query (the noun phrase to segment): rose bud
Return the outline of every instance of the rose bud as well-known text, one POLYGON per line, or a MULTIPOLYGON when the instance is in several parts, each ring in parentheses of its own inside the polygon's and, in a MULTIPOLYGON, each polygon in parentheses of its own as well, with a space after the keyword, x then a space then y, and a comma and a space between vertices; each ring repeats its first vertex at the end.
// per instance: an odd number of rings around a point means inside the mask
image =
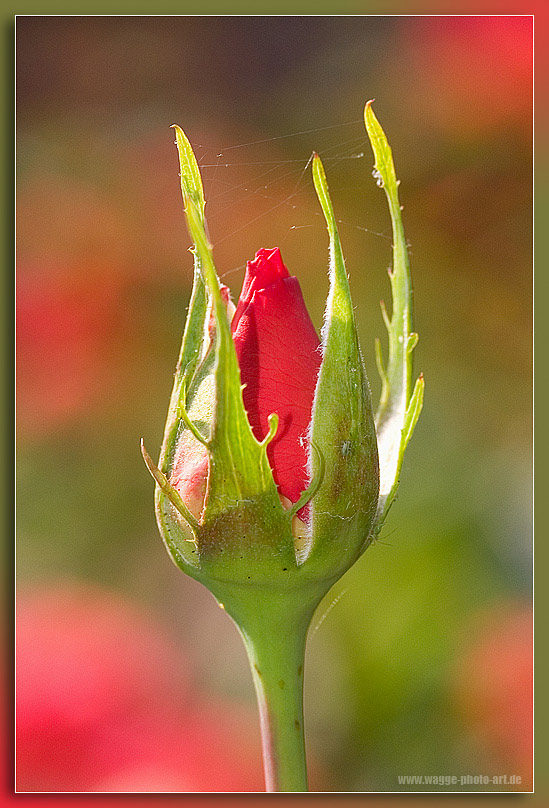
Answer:
POLYGON ((411 354, 418 338, 411 330, 411 289, 391 150, 368 104, 365 121, 376 158, 376 176, 388 195, 394 235, 394 265, 391 277, 394 300, 392 320, 385 316, 389 334, 389 361, 385 370, 378 345, 377 356, 383 387, 378 413, 380 457, 368 382, 362 359, 346 269, 324 170, 317 154, 312 160, 314 185, 327 224, 330 246, 329 289, 321 342, 309 317, 297 279, 289 274, 277 249, 260 250, 248 264, 243 287, 234 315, 226 289, 219 283, 205 229, 203 188, 198 164, 184 132, 175 126, 187 225, 194 244, 194 282, 158 468, 142 446, 143 456, 156 482, 156 510, 159 529, 173 560, 184 572, 204 583, 237 624, 247 648, 259 700, 267 790, 306 791, 302 709, 303 657, 308 626, 319 601, 368 546, 378 532, 395 495, 403 454, 421 410, 423 382, 420 377, 410 397, 411 354))
MULTIPOLYGON (((321 345, 306 309, 297 278, 289 276, 278 249, 262 250, 249 262, 240 298, 232 318, 229 297, 218 280, 204 226, 202 185, 198 167, 183 133, 177 132, 181 161, 181 178, 189 229, 195 244, 195 282, 159 468, 145 457, 158 483, 157 512, 160 529, 176 562, 198 579, 226 580, 297 587, 303 581, 319 580, 317 597, 357 559, 370 533, 378 504, 379 476, 376 437, 368 384, 360 352, 346 272, 336 231, 331 228, 332 213, 326 212, 332 244, 331 284, 321 345)), ((314 173, 318 194, 328 194, 319 157, 314 157, 314 173)))

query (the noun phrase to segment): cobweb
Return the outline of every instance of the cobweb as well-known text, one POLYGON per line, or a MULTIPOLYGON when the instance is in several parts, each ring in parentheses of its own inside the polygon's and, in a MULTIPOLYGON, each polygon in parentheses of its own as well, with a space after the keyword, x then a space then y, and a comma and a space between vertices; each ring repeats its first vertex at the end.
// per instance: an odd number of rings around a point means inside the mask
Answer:
MULTIPOLYGON (((268 246, 277 246, 283 249, 292 234, 298 231, 323 226, 323 218, 314 193, 310 171, 313 146, 319 153, 327 171, 332 194, 351 191, 364 192, 371 170, 372 157, 363 122, 358 120, 223 146, 220 150, 204 145, 194 146, 203 178, 208 218, 211 222, 208 235, 214 248, 234 246, 238 240, 246 237, 258 222, 263 230, 270 233, 268 246), (352 170, 359 161, 367 161, 360 171, 352 170), (235 218, 233 210, 243 210, 246 215, 235 218), (225 230, 225 221, 236 225, 225 230)), ((390 234, 369 228, 365 221, 350 221, 340 218, 337 222, 345 228, 351 228, 373 237, 391 240, 390 234)), ((225 280, 246 267, 243 263, 237 266, 218 267, 220 278, 225 280)))

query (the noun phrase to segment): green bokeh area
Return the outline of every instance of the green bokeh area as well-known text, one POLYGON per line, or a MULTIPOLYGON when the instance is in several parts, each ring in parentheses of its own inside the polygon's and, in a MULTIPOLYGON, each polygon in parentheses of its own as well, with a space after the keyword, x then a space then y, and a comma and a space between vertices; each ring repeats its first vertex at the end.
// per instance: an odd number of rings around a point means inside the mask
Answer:
POLYGON ((238 706, 253 703, 252 684, 235 630, 205 591, 170 564, 155 527, 152 482, 139 454, 141 436, 154 457, 160 444, 192 279, 171 123, 183 126, 202 166, 209 232, 219 273, 237 298, 246 261, 260 248, 279 246, 290 272, 298 276, 314 323, 320 328, 327 290, 327 237, 312 185, 309 158, 314 148, 323 159, 337 216, 374 402, 379 396, 373 337, 386 341, 378 300, 389 301, 390 225, 385 199, 371 175, 373 161, 361 118, 365 100, 376 97, 375 109, 393 148, 411 257, 418 342, 414 365, 426 378, 425 408, 405 458, 399 495, 380 538, 325 599, 310 643, 306 684, 307 740, 314 766, 312 787, 324 791, 529 791, 527 743, 512 716, 525 708, 510 672, 508 689, 500 670, 514 665, 505 616, 527 615, 531 588, 531 34, 528 18, 386 17, 180 17, 19 17, 17 23, 18 99, 19 417, 18 568, 20 592, 65 581, 90 581, 136 600, 178 641, 205 693, 238 706), (525 785, 437 787, 399 784, 399 775, 520 774, 525 785), (501 687, 499 709, 484 710, 479 682, 492 694, 501 687))

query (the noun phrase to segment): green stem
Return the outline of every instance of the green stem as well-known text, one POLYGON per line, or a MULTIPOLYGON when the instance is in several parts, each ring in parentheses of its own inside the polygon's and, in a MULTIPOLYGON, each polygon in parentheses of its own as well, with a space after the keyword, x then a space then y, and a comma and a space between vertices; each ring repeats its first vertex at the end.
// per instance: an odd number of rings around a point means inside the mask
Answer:
POLYGON ((254 588, 243 594, 243 588, 235 599, 226 589, 221 597, 216 594, 217 598, 236 623, 245 645, 253 677, 259 709, 266 792, 307 792, 307 774, 304 735, 303 706, 303 676, 306 639, 309 625, 315 608, 320 599, 318 593, 312 600, 295 591, 277 592, 273 590, 254 588))
POLYGON ((266 792, 307 792, 307 774, 304 735, 303 706, 303 675, 307 626, 297 628, 287 623, 270 627, 269 632, 253 637, 242 631, 255 686, 259 709, 266 792))

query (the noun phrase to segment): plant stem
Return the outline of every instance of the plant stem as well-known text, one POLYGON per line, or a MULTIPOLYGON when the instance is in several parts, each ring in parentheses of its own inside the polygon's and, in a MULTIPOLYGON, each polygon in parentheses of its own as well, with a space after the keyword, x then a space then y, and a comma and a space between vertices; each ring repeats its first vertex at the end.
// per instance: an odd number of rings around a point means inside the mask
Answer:
POLYGON ((255 588, 246 591, 242 589, 237 594, 224 587, 223 597, 216 597, 236 623, 245 645, 253 677, 259 709, 266 792, 307 792, 307 783, 303 713, 303 679, 306 638, 311 618, 323 592, 308 593, 255 588))
POLYGON ((306 636, 308 625, 296 627, 291 620, 290 624, 272 626, 261 634, 253 637, 242 632, 252 671, 259 709, 266 792, 307 792, 307 775, 304 736, 303 707, 303 676, 306 636))

